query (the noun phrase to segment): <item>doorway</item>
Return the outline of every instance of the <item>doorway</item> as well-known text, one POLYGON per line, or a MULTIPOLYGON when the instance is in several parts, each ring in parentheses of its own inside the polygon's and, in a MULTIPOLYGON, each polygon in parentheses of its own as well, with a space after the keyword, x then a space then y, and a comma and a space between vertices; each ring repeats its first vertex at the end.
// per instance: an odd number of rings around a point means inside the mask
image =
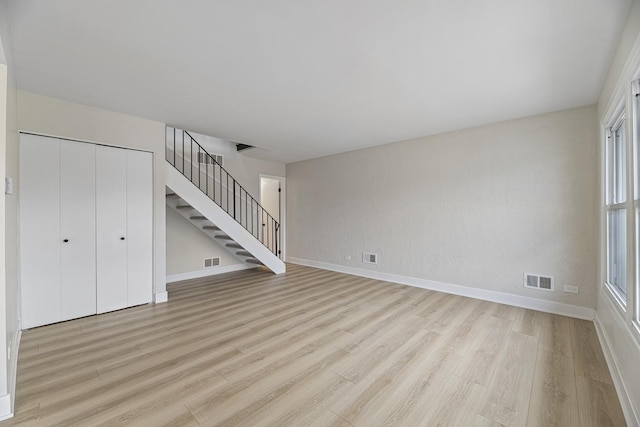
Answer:
POLYGON ((286 231, 285 223, 286 217, 286 179, 283 177, 265 175, 260 174, 260 203, 265 210, 280 224, 280 238, 278 247, 280 251, 279 257, 285 261, 285 253, 286 231))

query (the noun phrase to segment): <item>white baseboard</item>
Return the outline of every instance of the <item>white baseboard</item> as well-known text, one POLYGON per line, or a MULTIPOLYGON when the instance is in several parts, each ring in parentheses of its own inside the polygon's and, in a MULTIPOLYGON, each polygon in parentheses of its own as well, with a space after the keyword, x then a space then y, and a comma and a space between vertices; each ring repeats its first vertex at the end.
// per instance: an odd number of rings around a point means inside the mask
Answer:
POLYGON ((10 404, 11 414, 13 415, 15 404, 16 388, 17 378, 18 360, 20 341, 21 343, 22 332, 20 323, 19 321, 17 331, 12 342, 11 355, 12 357, 9 363, 9 373, 8 371, 10 381, 9 386, 10 400, 10 404))
POLYGON ((154 303, 157 304, 164 303, 168 301, 168 294, 165 290, 165 292, 161 292, 157 293, 154 294, 154 303))
POLYGON ((7 394, 0 396, 0 420, 4 420, 12 417, 13 415, 12 409, 11 406, 11 396, 10 394, 7 394))
POLYGON ((7 377, 9 382, 8 387, 8 393, 0 397, 0 420, 4 420, 13 417, 15 401, 18 359, 19 349, 22 333, 20 322, 18 322, 17 330, 13 339, 10 350, 11 352, 11 358, 7 364, 7 377))
POLYGON ((626 421, 629 426, 640 426, 640 407, 634 409, 634 403, 631 398, 627 388, 616 357, 615 352, 605 328, 596 312, 594 322, 596 331, 614 384, 626 421))
POLYGON ((241 264, 237 264, 226 266, 210 268, 190 272, 173 274, 167 275, 166 280, 167 283, 171 283, 180 281, 193 279, 216 275, 248 269, 255 268, 258 266, 242 263, 241 264))
POLYGON ((356 268, 334 264, 291 257, 287 257, 287 262, 317 268, 390 282, 437 291, 467 297, 550 313, 587 320, 593 320, 595 311, 591 308, 578 306, 556 302, 493 291, 411 277, 356 268))

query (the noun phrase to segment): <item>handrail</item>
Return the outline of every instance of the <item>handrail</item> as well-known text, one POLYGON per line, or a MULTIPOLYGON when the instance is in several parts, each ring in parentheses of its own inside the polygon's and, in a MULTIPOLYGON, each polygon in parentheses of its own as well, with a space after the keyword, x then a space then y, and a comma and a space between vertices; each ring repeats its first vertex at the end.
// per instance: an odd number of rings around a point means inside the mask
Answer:
POLYGON ((188 179, 228 214, 232 217, 275 255, 280 257, 280 225, 241 184, 198 143, 196 139, 185 130, 177 130, 182 132, 181 147, 177 145, 176 133, 177 129, 173 128, 173 150, 167 150, 166 159, 172 166, 188 179), (190 139, 185 146, 185 134, 190 139), (177 149, 181 149, 182 156, 177 155, 177 149), (189 151, 189 159, 186 159, 187 155, 185 148, 189 151), (208 166, 212 166, 211 175, 208 166), (199 162, 204 157, 207 161, 199 162), (231 196, 233 203, 228 203, 231 196), (198 177, 194 177, 194 169, 198 177), (232 191, 229 187, 231 181, 232 191), (170 151, 174 151, 172 157, 170 151), (180 157, 182 157, 180 166, 180 157))

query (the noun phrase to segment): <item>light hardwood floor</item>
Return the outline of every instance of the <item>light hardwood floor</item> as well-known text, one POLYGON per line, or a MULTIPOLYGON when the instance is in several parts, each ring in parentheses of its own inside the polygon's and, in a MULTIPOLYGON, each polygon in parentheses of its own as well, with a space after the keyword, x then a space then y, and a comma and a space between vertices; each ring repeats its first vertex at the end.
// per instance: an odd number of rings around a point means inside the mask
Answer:
POLYGON ((20 349, 15 417, 0 426, 19 425, 97 426, 104 425, 195 426, 199 425, 260 426, 617 426, 626 425, 593 325, 589 322, 384 282, 288 264, 288 273, 279 276, 257 269, 170 285, 167 304, 144 306, 25 331, 20 349))

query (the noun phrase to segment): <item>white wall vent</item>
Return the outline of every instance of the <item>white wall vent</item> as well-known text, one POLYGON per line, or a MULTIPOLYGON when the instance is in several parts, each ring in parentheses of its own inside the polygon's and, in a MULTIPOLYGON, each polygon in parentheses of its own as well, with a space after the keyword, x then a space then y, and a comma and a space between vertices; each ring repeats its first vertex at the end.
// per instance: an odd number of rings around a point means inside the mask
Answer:
POLYGON ((536 289, 554 292, 554 277, 552 276, 539 275, 537 274, 524 273, 524 287, 529 288, 536 289))
POLYGON ((204 267, 207 268, 215 267, 220 266, 221 262, 221 258, 219 257, 213 257, 215 258, 210 258, 204 259, 204 267))
POLYGON ((376 264, 377 264, 378 255, 377 254, 364 252, 363 255, 363 263, 376 264))
POLYGON ((212 165, 214 159, 221 167, 223 163, 223 156, 219 155, 213 155, 207 156, 207 154, 202 152, 197 152, 198 158, 198 162, 199 164, 203 164, 212 165))

